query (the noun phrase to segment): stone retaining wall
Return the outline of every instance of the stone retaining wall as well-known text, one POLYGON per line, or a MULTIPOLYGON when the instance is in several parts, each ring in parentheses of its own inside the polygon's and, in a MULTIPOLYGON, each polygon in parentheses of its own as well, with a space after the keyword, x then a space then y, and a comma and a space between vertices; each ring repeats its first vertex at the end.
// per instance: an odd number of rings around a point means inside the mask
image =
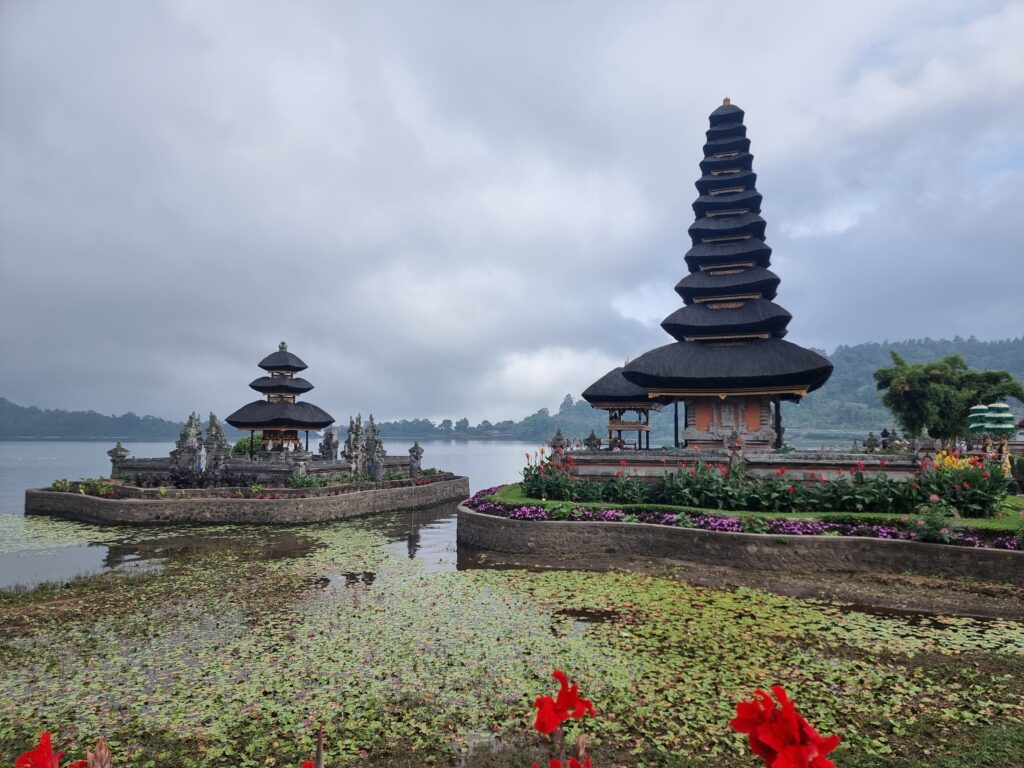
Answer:
POLYGON ((332 521, 368 515, 380 512, 410 510, 463 500, 469 496, 469 482, 464 476, 422 485, 360 491, 330 496, 283 499, 172 498, 152 500, 130 499, 106 499, 93 496, 42 489, 26 490, 25 514, 49 515, 102 524, 137 524, 141 525, 198 523, 207 524, 296 524, 332 521))
POLYGON ((948 577, 965 577, 1024 585, 1024 552, 963 547, 861 537, 804 536, 728 533, 636 523, 617 523, 513 520, 475 512, 461 505, 458 510, 457 544, 476 549, 556 557, 570 555, 599 559, 605 554, 665 557, 708 564, 747 567, 760 570, 792 570, 828 572, 862 570, 897 572, 911 571, 948 577))
MULTIPOLYGON (((742 456, 747 478, 761 478, 774 476, 780 469, 785 468, 787 482, 803 482, 821 479, 832 480, 862 470, 869 478, 883 471, 891 480, 908 481, 919 470, 921 457, 914 455, 853 454, 836 452, 794 451, 786 453, 750 452, 742 456)), ((676 449, 645 451, 574 451, 567 454, 574 462, 572 473, 580 478, 606 480, 616 476, 619 471, 641 480, 655 482, 665 475, 679 470, 681 466, 689 468, 700 462, 730 464, 730 454, 725 451, 676 449)))

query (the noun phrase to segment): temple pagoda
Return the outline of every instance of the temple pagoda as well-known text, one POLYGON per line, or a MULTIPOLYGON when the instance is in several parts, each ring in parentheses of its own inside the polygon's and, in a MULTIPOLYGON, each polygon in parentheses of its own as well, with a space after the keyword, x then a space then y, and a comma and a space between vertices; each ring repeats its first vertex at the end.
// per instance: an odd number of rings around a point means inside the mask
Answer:
POLYGON ((774 302, 780 280, 769 268, 772 249, 765 243, 765 220, 760 216, 762 199, 756 188, 743 111, 727 99, 711 114, 697 188, 699 195, 693 204, 696 220, 688 230, 693 244, 684 257, 689 273, 674 287, 685 305, 666 318, 661 326, 677 341, 644 353, 622 369, 622 377, 647 391, 648 398, 685 403, 685 441, 689 447, 720 448, 738 436, 748 448, 782 447, 780 401, 796 401, 826 383, 833 365, 819 354, 783 340, 792 315, 774 302))
POLYGON ((305 449, 308 450, 308 431, 324 429, 335 421, 333 417, 318 406, 308 402, 297 402, 297 397, 313 389, 313 385, 305 379, 296 377, 296 373, 308 368, 300 358, 288 351, 286 343, 282 341, 277 351, 264 358, 258 365, 268 373, 249 383, 251 388, 266 395, 266 400, 258 400, 247 404, 226 418, 227 423, 241 430, 250 430, 251 435, 257 430, 262 431, 262 446, 269 451, 278 447, 286 449, 301 447, 298 432, 305 431, 305 449))
POLYGON ((583 392, 582 396, 591 406, 608 412, 608 448, 624 448, 628 446, 622 432, 637 432, 637 440, 634 447, 638 449, 650 449, 650 412, 661 410, 664 404, 662 400, 650 398, 646 389, 630 382, 622 375, 623 367, 620 366, 607 373, 583 392), (636 413, 636 420, 630 420, 625 417, 631 412, 636 413))

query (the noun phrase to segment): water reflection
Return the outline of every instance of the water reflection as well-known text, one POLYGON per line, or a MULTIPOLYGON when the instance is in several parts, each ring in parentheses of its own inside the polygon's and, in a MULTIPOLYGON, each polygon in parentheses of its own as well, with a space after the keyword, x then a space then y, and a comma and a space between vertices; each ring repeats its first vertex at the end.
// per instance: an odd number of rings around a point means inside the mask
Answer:
POLYGON ((113 569, 135 561, 146 560, 165 560, 184 562, 194 559, 199 556, 215 552, 231 553, 244 560, 271 561, 303 556, 324 545, 306 536, 286 531, 263 530, 255 534, 246 530, 240 535, 222 535, 210 536, 199 529, 191 533, 138 542, 120 543, 92 546, 105 546, 107 551, 103 561, 104 567, 113 569))

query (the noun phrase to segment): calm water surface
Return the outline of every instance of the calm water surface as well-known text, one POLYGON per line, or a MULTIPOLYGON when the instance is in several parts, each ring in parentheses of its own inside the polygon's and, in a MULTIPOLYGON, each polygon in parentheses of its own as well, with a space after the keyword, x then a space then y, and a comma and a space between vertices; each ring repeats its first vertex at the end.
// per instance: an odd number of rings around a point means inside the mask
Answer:
MULTIPOLYGON (((98 526, 50 518, 24 516, 24 490, 47 486, 56 478, 108 477, 111 463, 105 453, 113 444, 108 442, 21 441, 0 443, 0 587, 29 586, 45 581, 57 581, 100 571, 159 568, 162 561, 212 549, 240 550, 261 558, 301 556, 305 540, 299 535, 270 527, 142 527, 98 526)), ((360 523, 384 532, 395 553, 422 560, 428 571, 451 570, 468 565, 466 552, 460 560, 455 541, 455 505, 424 511, 371 517, 360 523)), ((517 480, 524 461, 524 453, 538 448, 530 442, 430 440, 421 443, 425 451, 423 465, 469 476, 472 491, 517 480)), ((174 446, 170 442, 125 444, 131 454, 141 457, 165 456, 174 446)), ((412 441, 385 441, 389 455, 406 455, 412 441)))

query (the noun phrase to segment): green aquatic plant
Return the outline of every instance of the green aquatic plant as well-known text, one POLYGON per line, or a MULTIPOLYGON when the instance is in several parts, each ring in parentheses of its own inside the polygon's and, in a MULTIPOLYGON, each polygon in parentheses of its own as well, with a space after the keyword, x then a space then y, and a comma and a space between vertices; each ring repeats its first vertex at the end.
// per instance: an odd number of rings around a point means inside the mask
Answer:
MULTIPOLYGON (((601 716, 585 725, 596 765, 612 765, 602 755, 622 755, 621 764, 670 765, 674 755, 691 757, 694 765, 744 765, 744 741, 723 727, 736 701, 767 681, 783 681, 806 717, 827 733, 842 729, 844 741, 833 760, 880 758, 906 763, 923 754, 969 754, 974 740, 997 729, 1024 729, 1024 626, 1014 621, 876 614, 744 588, 720 589, 693 586, 672 576, 554 569, 429 572, 365 520, 303 528, 103 528, 59 521, 29 520, 9 530, 19 542, 42 549, 77 542, 142 543, 156 548, 185 535, 234 542, 229 549, 197 549, 142 580, 111 572, 60 589, 0 599, 0 755, 18 754, 43 728, 62 726, 60 743, 77 756, 98 733, 106 733, 120 768, 230 766, 298 765, 315 750, 314 728, 322 722, 333 766, 384 766, 410 755, 425 764, 455 764, 481 736, 500 737, 504 745, 527 744, 532 730, 523 715, 554 667, 587 681, 587 696, 600 704, 601 716), (271 536, 305 536, 314 546, 275 560, 252 555, 271 536)), ((566 739, 579 735, 579 721, 566 721, 566 739)), ((523 747, 521 765, 529 765, 534 753, 523 747)))

